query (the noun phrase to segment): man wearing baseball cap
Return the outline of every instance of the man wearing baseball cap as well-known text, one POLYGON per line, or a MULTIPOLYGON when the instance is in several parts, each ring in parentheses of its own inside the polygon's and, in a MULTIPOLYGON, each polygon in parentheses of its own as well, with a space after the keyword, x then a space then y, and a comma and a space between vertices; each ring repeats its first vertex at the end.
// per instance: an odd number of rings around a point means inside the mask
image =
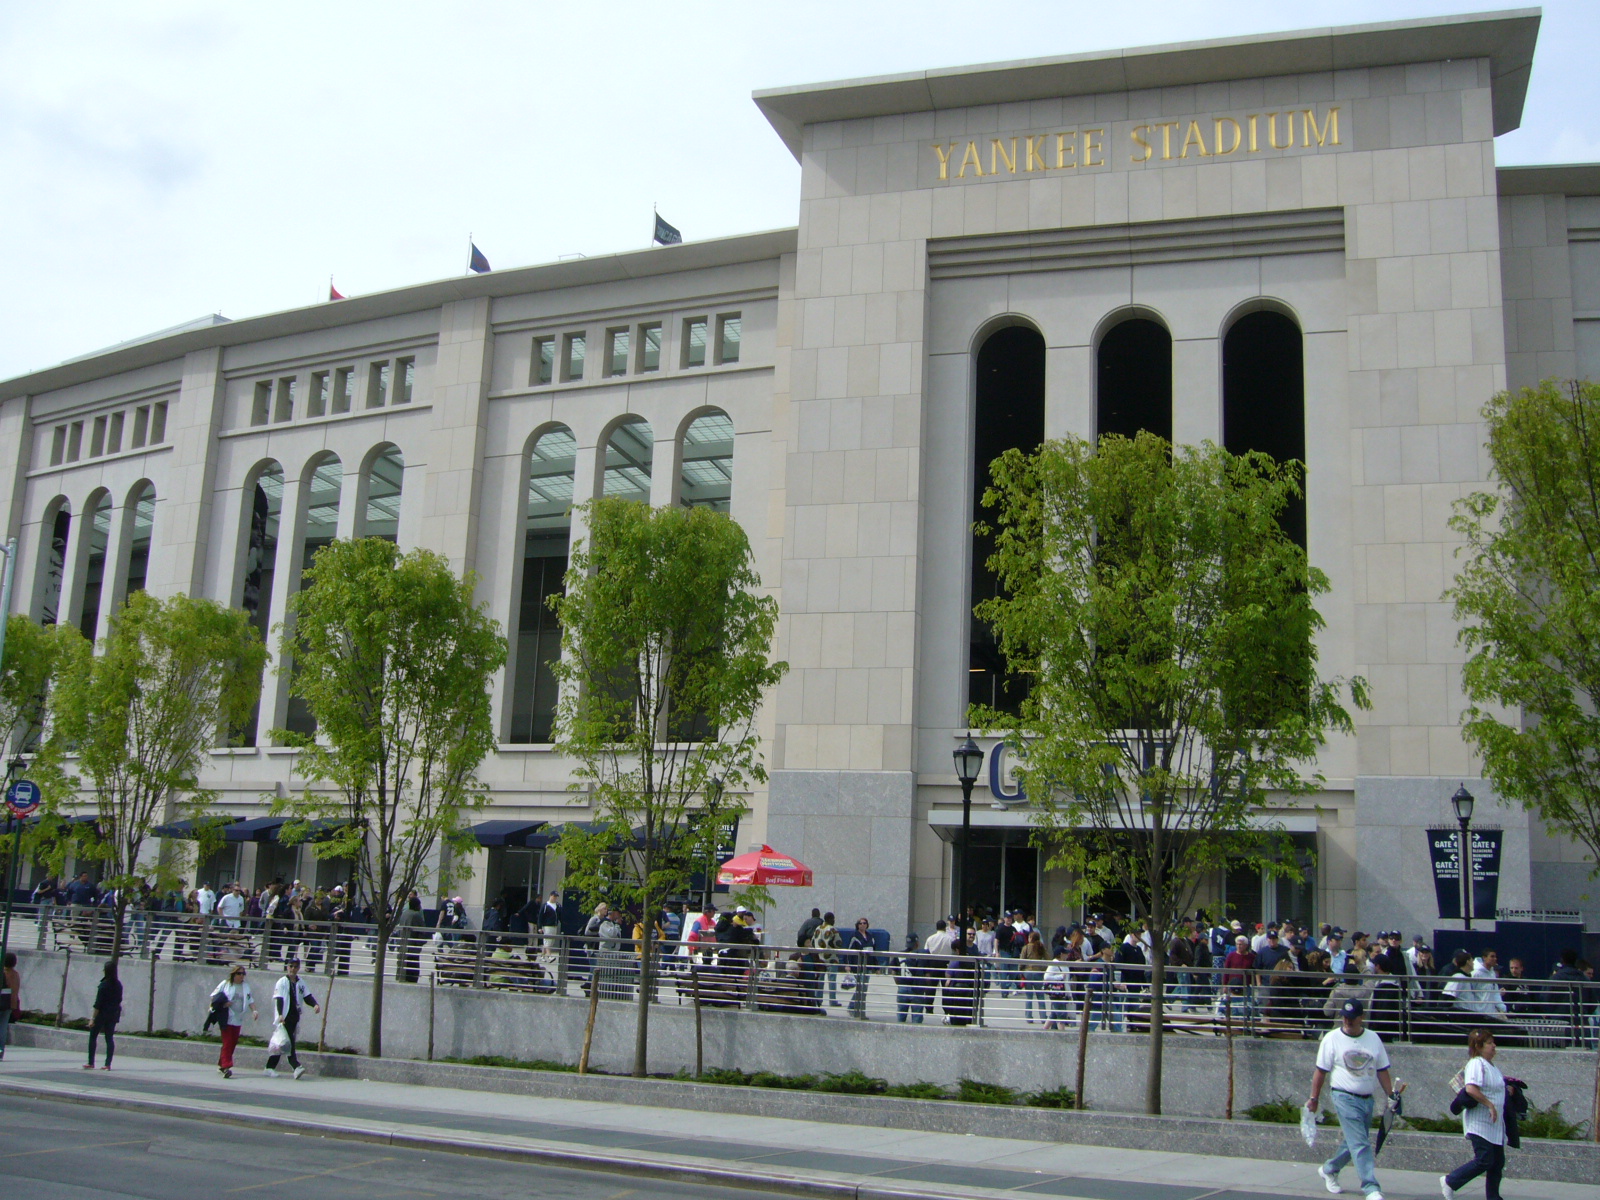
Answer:
POLYGON ((1329 1030, 1320 1041, 1307 1109, 1316 1113, 1323 1085, 1331 1077, 1333 1106, 1338 1117, 1344 1146, 1317 1170, 1330 1194, 1344 1191, 1337 1178, 1343 1167, 1353 1162, 1366 1200, 1384 1200, 1375 1175, 1375 1159, 1370 1140, 1370 1130, 1376 1098, 1394 1093, 1388 1054, 1378 1035, 1365 1028, 1365 1006, 1361 1000, 1352 998, 1342 1004, 1340 1028, 1329 1030))

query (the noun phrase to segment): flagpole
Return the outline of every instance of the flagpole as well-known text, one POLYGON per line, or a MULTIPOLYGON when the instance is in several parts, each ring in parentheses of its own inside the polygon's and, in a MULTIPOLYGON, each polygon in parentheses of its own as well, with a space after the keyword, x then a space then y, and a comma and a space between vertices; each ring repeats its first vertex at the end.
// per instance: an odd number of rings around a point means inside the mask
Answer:
POLYGON ((469 231, 469 240, 468 269, 467 273, 471 274, 472 249, 474 244, 473 239, 473 235, 471 231, 469 231))

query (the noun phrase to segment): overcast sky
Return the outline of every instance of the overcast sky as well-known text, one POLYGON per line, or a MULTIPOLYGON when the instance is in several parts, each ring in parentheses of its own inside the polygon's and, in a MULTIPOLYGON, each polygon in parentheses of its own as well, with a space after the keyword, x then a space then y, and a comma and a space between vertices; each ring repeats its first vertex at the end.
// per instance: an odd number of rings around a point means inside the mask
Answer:
MULTIPOLYGON (((0 2, 0 379, 216 311, 235 318, 323 301, 330 276, 349 295, 462 273, 469 232, 497 269, 646 246, 653 204, 691 240, 791 225, 797 220, 798 166, 748 98, 752 89, 911 70, 1282 30, 1310 23, 1357 23, 1472 11, 1465 3, 1395 0, 1299 6, 1243 0, 1226 3, 1032 3, 1002 0, 759 4, 713 3, 297 3, 35 4, 0 2)), ((1547 5, 1522 129, 1498 139, 1500 164, 1600 161, 1600 2, 1555 0, 1547 5)))

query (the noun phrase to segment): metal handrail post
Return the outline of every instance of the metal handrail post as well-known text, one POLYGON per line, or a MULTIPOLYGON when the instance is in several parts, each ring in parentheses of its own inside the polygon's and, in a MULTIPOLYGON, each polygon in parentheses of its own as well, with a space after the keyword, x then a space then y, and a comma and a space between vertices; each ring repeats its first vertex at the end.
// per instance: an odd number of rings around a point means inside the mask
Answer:
POLYGON ((484 962, 487 938, 487 933, 481 929, 473 931, 475 939, 474 959, 472 985, 473 989, 482 989, 484 985, 484 962))

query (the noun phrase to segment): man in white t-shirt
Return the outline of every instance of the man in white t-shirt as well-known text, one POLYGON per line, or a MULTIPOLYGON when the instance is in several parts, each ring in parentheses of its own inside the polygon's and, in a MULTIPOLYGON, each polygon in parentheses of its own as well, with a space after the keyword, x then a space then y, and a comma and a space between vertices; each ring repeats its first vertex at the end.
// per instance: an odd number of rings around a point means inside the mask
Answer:
POLYGON ((241 918, 246 907, 245 900, 239 889, 239 884, 228 885, 216 905, 216 912, 230 928, 237 929, 241 926, 241 918))
POLYGON ((196 894, 199 910, 202 915, 211 914, 215 909, 217 898, 215 893, 208 884, 202 882, 196 894))
POLYGON ((1375 1158, 1371 1147, 1370 1130, 1375 1102, 1379 1096, 1388 1097, 1394 1091, 1388 1054, 1379 1037, 1365 1027, 1365 1006, 1360 999, 1349 999, 1341 1007, 1341 1027, 1326 1032, 1319 1046, 1307 1109, 1316 1113, 1324 1083, 1331 1077, 1332 1099, 1342 1132, 1343 1147, 1317 1170, 1330 1194, 1344 1191, 1336 1178, 1344 1166, 1354 1162, 1366 1200, 1384 1200, 1375 1175, 1375 1158))

